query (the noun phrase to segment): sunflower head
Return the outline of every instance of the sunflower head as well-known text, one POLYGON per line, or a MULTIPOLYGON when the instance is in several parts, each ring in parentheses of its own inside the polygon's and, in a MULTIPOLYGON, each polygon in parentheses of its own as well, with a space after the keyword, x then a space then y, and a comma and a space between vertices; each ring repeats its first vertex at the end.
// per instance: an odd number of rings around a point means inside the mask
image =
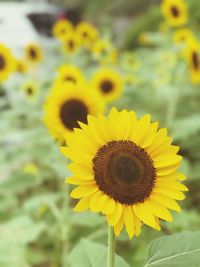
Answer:
POLYGON ((93 46, 94 42, 98 40, 99 34, 96 28, 91 24, 87 22, 80 22, 76 27, 76 32, 79 39, 81 45, 87 48, 91 48, 93 46))
POLYGON ((170 26, 175 27, 177 27, 182 26, 186 24, 188 20, 188 13, 186 3, 183 1, 185 0, 163 0, 161 6, 161 10, 163 14, 163 15, 170 26))
POLYGON ((26 83, 25 81, 23 85, 22 83, 22 89, 24 94, 28 100, 32 101, 36 100, 37 97, 39 92, 39 88, 38 84, 33 81, 26 81, 26 83))
POLYGON ((94 89, 104 101, 108 101, 109 102, 115 100, 121 96, 123 88, 123 82, 121 77, 119 73, 112 69, 106 68, 102 68, 95 73, 92 78, 92 86, 94 89))
POLYGON ((191 42, 195 39, 195 38, 192 31, 186 28, 183 28, 176 30, 173 35, 173 39, 176 44, 183 44, 185 45, 191 42))
POLYGON ((119 235, 122 229, 125 228, 130 238, 140 234, 142 224, 145 224, 157 230, 160 230, 159 218, 163 219, 167 221, 172 221, 172 216, 168 209, 180 211, 180 208, 176 201, 184 199, 184 195, 181 191, 187 191, 187 188, 179 181, 185 179, 184 175, 177 171, 181 161, 181 156, 177 155, 179 148, 171 144, 172 140, 167 135, 167 129, 158 129, 158 122, 150 122, 150 115, 146 115, 137 120, 136 113, 124 110, 119 113, 116 109, 112 109, 107 118, 101 115, 97 117, 88 116, 88 125, 80 124, 81 129, 75 132, 73 138, 67 140, 67 146, 61 148, 62 152, 73 162, 68 165, 69 170, 72 172, 72 176, 66 179, 66 182, 77 186, 71 193, 71 197, 79 200, 74 210, 78 212, 89 209, 94 212, 100 212, 105 215, 109 224, 114 227, 115 234, 119 235))
POLYGON ((23 59, 17 59, 16 57, 15 62, 15 71, 18 73, 24 74, 25 73, 28 71, 28 67, 27 62, 23 59))
POLYGON ((69 32, 65 34, 65 35, 61 40, 61 44, 62 42, 63 49, 66 54, 73 54, 78 51, 79 45, 79 40, 77 34, 76 35, 75 31, 69 31, 69 32))
POLYGON ((0 82, 6 80, 9 76, 14 70, 14 63, 15 61, 9 48, 0 43, 0 82))
POLYGON ((195 84, 200 84, 200 44, 195 40, 192 41, 188 43, 186 50, 185 48, 185 53, 187 64, 188 62, 189 70, 190 74, 192 83, 195 84))
POLYGON ((25 47, 25 56, 28 62, 29 61, 31 63, 36 64, 41 62, 43 58, 43 53, 41 47, 37 44, 30 44, 25 47))
MULTIPOLYGON (((85 84, 85 79, 83 74, 80 69, 76 66, 71 64, 72 65, 63 64, 57 69, 57 73, 56 82, 57 83, 71 82, 77 85, 81 85, 81 87, 84 82, 85 84)), ((54 87, 58 88, 57 86, 54 87)))
POLYGON ((61 142, 65 141, 64 140, 64 136, 70 136, 74 133, 74 128, 79 128, 78 122, 87 123, 87 118, 88 114, 95 115, 103 111, 104 107, 102 102, 95 93, 84 84, 75 84, 71 82, 66 82, 61 84, 57 84, 57 88, 53 89, 48 97, 44 107, 45 111, 45 122, 50 131, 53 136, 61 142))
POLYGON ((63 19, 61 19, 57 21, 53 26, 52 32, 53 36, 59 39, 63 39, 67 33, 72 31, 73 30, 73 26, 71 22, 69 20, 63 19))

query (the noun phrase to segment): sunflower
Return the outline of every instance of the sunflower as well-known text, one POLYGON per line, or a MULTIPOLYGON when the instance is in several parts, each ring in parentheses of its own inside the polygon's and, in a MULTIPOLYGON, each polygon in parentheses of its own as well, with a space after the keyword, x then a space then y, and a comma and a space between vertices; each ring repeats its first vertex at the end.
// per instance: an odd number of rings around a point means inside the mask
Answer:
POLYGON ((179 44, 186 44, 192 40, 196 39, 195 38, 192 31, 186 28, 183 28, 176 30, 173 35, 173 37, 174 43, 179 44))
POLYGON ((163 0, 161 6, 161 10, 163 14, 163 15, 170 26, 177 27, 182 26, 186 24, 188 20, 188 12, 186 2, 185 4, 184 0, 163 0))
POLYGON ((58 68, 58 75, 56 81, 57 82, 69 82, 69 81, 75 84, 80 84, 84 83, 84 76, 79 68, 74 65, 70 65, 64 64, 58 68))
POLYGON ((92 78, 92 86, 97 92, 102 99, 109 102, 110 101, 112 101, 120 97, 122 93, 123 86, 123 82, 121 77, 119 73, 114 70, 107 68, 102 68, 95 73, 92 78))
POLYGON ((15 71, 22 74, 26 73, 28 69, 27 63, 26 61, 22 59, 17 59, 16 57, 15 62, 15 71))
POLYGON ((39 90, 38 84, 33 81, 30 80, 30 81, 23 82, 25 83, 22 85, 23 94, 24 93, 26 97, 30 100, 35 100, 37 98, 39 90))
POLYGON ((130 238, 140 235, 142 223, 160 231, 159 217, 167 221, 172 221, 172 217, 168 209, 180 211, 180 208, 176 201, 186 198, 182 192, 188 189, 178 181, 185 179, 185 176, 177 171, 181 161, 181 156, 177 155, 179 148, 171 144, 172 139, 168 137, 166 128, 158 129, 158 122, 150 123, 150 115, 145 115, 141 119, 137 119, 135 113, 124 110, 119 113, 114 107, 106 118, 101 114, 98 117, 88 116, 88 125, 80 123, 81 129, 77 129, 71 139, 67 140, 67 147, 62 147, 61 150, 65 156, 74 161, 67 166, 72 173, 72 177, 66 178, 66 182, 70 184, 79 185, 70 194, 71 198, 80 199, 74 210, 80 212, 90 209, 93 212, 100 212, 106 216, 109 225, 113 226, 116 235, 120 234, 121 230, 125 227, 130 238))
POLYGON ((71 31, 66 34, 65 35, 61 40, 63 47, 65 53, 68 54, 73 54, 78 51, 79 45, 79 40, 77 35, 72 31, 71 31))
POLYGON ((134 53, 128 52, 127 51, 125 52, 121 55, 120 65, 121 63, 122 68, 126 69, 124 70, 130 70, 128 71, 133 70, 131 71, 136 70, 138 70, 139 69, 141 64, 139 59, 138 58, 134 53))
POLYGON ((6 80, 14 69, 14 59, 12 55, 10 50, 2 44, 0 42, 0 82, 6 80))
POLYGON ((42 61, 43 57, 43 53, 41 47, 37 44, 32 43, 25 47, 25 55, 27 60, 31 63, 38 63, 42 61))
POLYGON ((91 48, 93 46, 94 42, 98 40, 99 34, 97 30, 92 24, 85 22, 80 22, 76 27, 76 32, 79 39, 81 45, 87 48, 91 48))
POLYGON ((51 133, 55 138, 61 142, 63 142, 66 135, 70 135, 74 132, 74 128, 79 128, 78 120, 79 122, 87 123, 87 114, 95 115, 103 111, 103 105, 96 94, 94 92, 84 85, 76 85, 71 82, 63 83, 62 86, 58 86, 57 90, 53 90, 48 97, 44 107, 45 113, 44 121, 51 133))
POLYGON ((71 22, 69 20, 63 19, 61 19, 57 21, 53 26, 52 32, 53 36, 59 39, 62 39, 67 33, 72 31, 73 30, 73 26, 71 22))
POLYGON ((192 43, 191 41, 188 45, 188 46, 185 51, 186 60, 188 64, 191 78, 193 84, 200 84, 200 48, 200 44, 196 41, 194 39, 192 43))
POLYGON ((102 39, 98 39, 94 44, 92 47, 92 53, 95 58, 100 59, 103 57, 104 57, 108 54, 112 47, 110 42, 108 40, 102 39))

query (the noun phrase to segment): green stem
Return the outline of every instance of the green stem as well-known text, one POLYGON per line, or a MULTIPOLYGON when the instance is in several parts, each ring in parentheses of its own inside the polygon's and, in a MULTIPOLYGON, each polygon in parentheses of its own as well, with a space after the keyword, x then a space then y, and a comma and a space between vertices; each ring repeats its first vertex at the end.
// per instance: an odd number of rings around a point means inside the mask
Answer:
POLYGON ((108 226, 108 250, 107 267, 115 267, 115 236, 114 231, 112 226, 108 226))

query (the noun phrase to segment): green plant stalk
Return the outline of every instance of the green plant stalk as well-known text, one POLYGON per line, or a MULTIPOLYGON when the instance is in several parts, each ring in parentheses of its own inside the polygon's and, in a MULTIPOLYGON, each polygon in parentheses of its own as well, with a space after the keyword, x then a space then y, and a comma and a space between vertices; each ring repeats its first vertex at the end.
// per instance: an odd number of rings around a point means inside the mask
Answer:
POLYGON ((112 226, 108 225, 108 254, 107 263, 107 267, 115 267, 115 236, 114 231, 112 226))

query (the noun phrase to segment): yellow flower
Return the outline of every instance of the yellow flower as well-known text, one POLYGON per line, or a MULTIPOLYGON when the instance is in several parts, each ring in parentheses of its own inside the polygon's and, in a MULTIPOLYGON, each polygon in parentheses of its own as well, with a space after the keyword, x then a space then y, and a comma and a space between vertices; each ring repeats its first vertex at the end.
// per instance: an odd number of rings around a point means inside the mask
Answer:
POLYGON ((69 32, 73 30, 73 26, 71 22, 69 20, 63 19, 61 19, 57 21, 54 25, 52 30, 53 36, 59 39, 61 39, 69 32))
POLYGON ((98 31, 97 30, 92 24, 85 22, 80 22, 76 27, 76 32, 78 37, 80 41, 80 44, 87 48, 89 48, 93 46, 94 42, 98 39, 99 35, 98 31))
POLYGON ((38 84, 36 82, 29 80, 30 81, 26 81, 22 84, 22 88, 23 92, 27 98, 28 99, 32 101, 36 99, 38 95, 39 89, 38 84))
POLYGON ((22 74, 27 72, 28 68, 27 63, 24 59, 17 59, 16 57, 15 62, 15 71, 19 73, 23 73, 22 74))
POLYGON ((123 83, 122 79, 120 75, 117 71, 107 68, 102 68, 95 73, 92 78, 92 86, 93 88, 99 95, 104 101, 108 101, 109 102, 115 100, 121 96, 123 87, 123 83))
POLYGON ((137 70, 139 69, 141 64, 140 61, 134 53, 129 52, 125 51, 127 52, 122 53, 120 63, 121 61, 121 64, 122 68, 123 68, 130 71, 130 70, 134 71, 132 70, 137 70))
POLYGON ((188 12, 186 4, 184 1, 185 0, 162 0, 161 9, 163 15, 170 26, 177 27, 182 26, 186 24, 188 20, 188 12))
POLYGON ((43 57, 43 53, 41 47, 37 44, 32 43, 25 47, 25 56, 28 62, 29 61, 31 63, 38 63, 42 61, 43 57))
POLYGON ((182 28, 177 30, 176 30, 173 35, 173 39, 176 44, 186 44, 192 40, 195 39, 195 38, 192 31, 186 28, 182 28))
POLYGON ((186 47, 185 54, 186 58, 189 68, 191 79, 193 84, 200 84, 200 49, 200 45, 197 41, 193 40, 193 41, 189 43, 187 49, 186 47))
POLYGON ((68 54, 73 54, 78 51, 79 46, 79 42, 78 37, 75 33, 76 32, 70 31, 61 39, 61 40, 63 47, 65 53, 68 54))
POLYGON ((61 150, 65 156, 73 161, 67 166, 72 173, 72 176, 66 179, 66 182, 77 186, 70 194, 71 198, 80 199, 74 210, 80 212, 90 209, 93 212, 100 212, 106 216, 109 225, 113 226, 116 235, 120 234, 121 230, 125 227, 130 238, 139 235, 143 223, 157 230, 160 230, 159 218, 163 219, 167 221, 172 221, 172 216, 168 209, 180 211, 180 207, 175 200, 183 200, 185 197, 182 191, 189 190, 180 181, 185 179, 185 176, 177 171, 181 161, 182 157, 177 154, 179 147, 171 145, 171 138, 167 136, 167 128, 158 129, 158 122, 151 123, 149 113, 138 120, 134 111, 129 112, 125 110, 118 112, 114 107, 107 118, 100 114, 98 117, 88 116, 88 125, 81 123, 81 129, 77 130, 71 139, 67 140, 67 147, 62 147, 61 150))
POLYGON ((14 70, 14 59, 11 53, 10 49, 9 49, 2 44, 0 42, 0 82, 1 82, 7 79, 9 76, 14 70))
POLYGON ((124 79, 123 79, 125 84, 127 85, 131 85, 138 84, 140 81, 140 79, 135 75, 131 73, 127 73, 129 74, 124 75, 124 79))
POLYGON ((92 47, 92 53, 97 59, 101 59, 101 58, 106 56, 108 54, 112 47, 110 42, 108 40, 100 39, 96 41, 92 47))
POLYGON ((87 124, 87 115, 90 114, 95 115, 103 111, 104 107, 102 103, 94 92, 84 85, 77 85, 70 82, 64 83, 56 89, 53 90, 48 97, 44 107, 45 112, 45 116, 44 120, 51 133, 55 138, 61 142, 65 141, 64 140, 64 136, 73 134, 75 128, 79 128, 78 120, 79 121, 87 124))
POLYGON ((69 81, 75 84, 81 84, 85 82, 84 76, 79 68, 74 65, 70 65, 64 64, 58 68, 58 76, 56 80, 56 83, 63 82, 69 82, 69 81))

